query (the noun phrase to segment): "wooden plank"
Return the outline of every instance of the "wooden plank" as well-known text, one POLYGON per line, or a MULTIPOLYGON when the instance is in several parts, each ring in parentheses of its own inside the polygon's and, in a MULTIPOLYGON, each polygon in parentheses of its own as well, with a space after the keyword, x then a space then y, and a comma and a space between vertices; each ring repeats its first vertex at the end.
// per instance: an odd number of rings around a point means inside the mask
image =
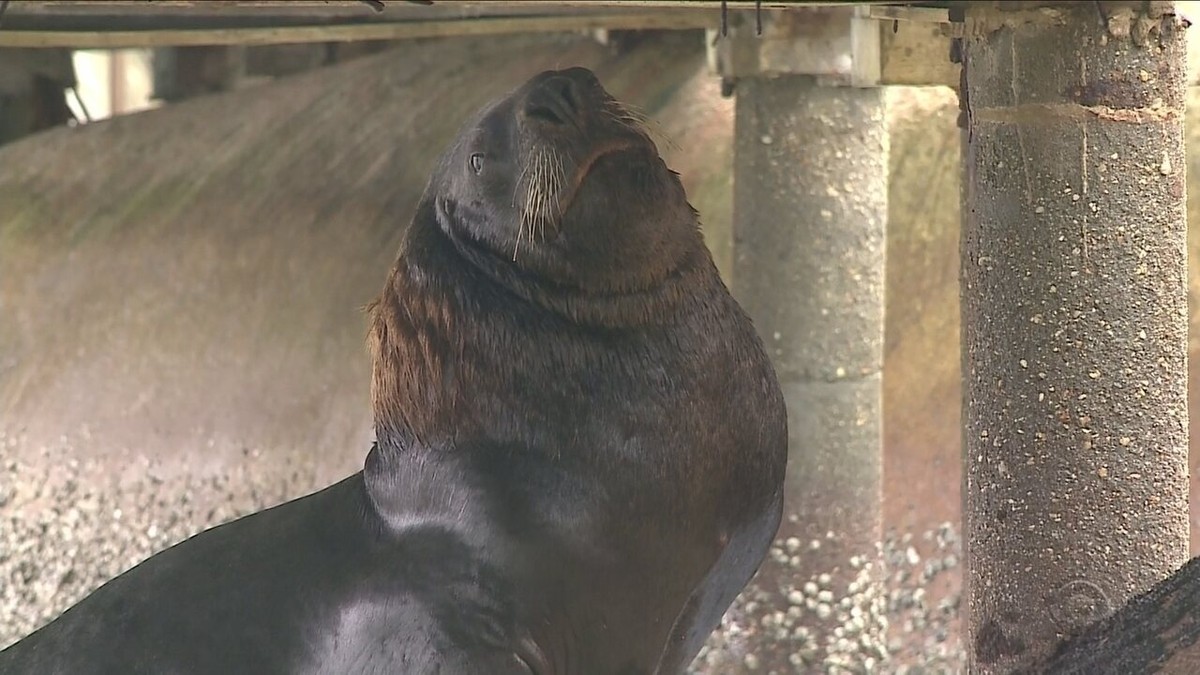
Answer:
MULTIPOLYGON (((110 10, 116 8, 129 13, 141 13, 188 8, 217 11, 226 11, 232 8, 313 9, 365 8, 366 4, 359 0, 20 0, 26 12, 41 12, 59 9, 110 10)), ((562 8, 595 8, 716 9, 721 7, 721 0, 554 0, 490 0, 483 2, 476 0, 463 2, 434 2, 432 7, 464 6, 504 8, 537 6, 543 10, 552 5, 562 8)), ((727 9, 754 9, 757 5, 764 9, 777 9, 805 6, 867 5, 906 4, 935 5, 946 3, 903 3, 854 0, 751 0, 726 0, 727 9)), ((387 8, 410 6, 414 4, 403 0, 384 0, 384 4, 387 8)))
POLYGON ((264 45, 309 42, 338 42, 464 36, 477 36, 527 32, 563 32, 606 28, 615 30, 692 29, 716 26, 719 17, 709 11, 690 10, 639 14, 603 14, 483 18, 467 20, 421 21, 344 25, 241 28, 114 31, 70 31, 0 30, 0 47, 35 48, 62 47, 89 49, 216 45, 264 45))
MULTIPOLYGON (((136 30, 282 27, 307 21, 315 24, 351 20, 356 23, 525 16, 557 16, 593 12, 599 14, 675 11, 720 11, 720 3, 709 0, 676 0, 669 2, 622 1, 604 0, 555 2, 545 1, 439 2, 430 6, 389 0, 381 13, 359 0, 330 0, 326 2, 295 0, 285 2, 261 0, 159 0, 131 2, 124 0, 22 0, 10 4, 5 15, 5 28, 9 30, 90 30, 98 32, 118 32, 136 30)), ((773 11, 782 8, 847 3, 794 1, 788 2, 763 2, 763 11, 773 11)), ((730 1, 727 8, 732 11, 754 3, 730 1)))
MULTIPOLYGON (((212 4, 164 7, 156 3, 130 8, 109 6, 102 2, 96 5, 38 6, 14 5, 4 17, 4 30, 18 30, 117 32, 153 30, 196 30, 363 24, 421 21, 558 16, 577 16, 591 14, 611 15, 618 12, 601 8, 562 8, 549 5, 512 7, 471 3, 431 6, 408 5, 390 6, 383 12, 374 12, 367 5, 359 4, 318 7, 294 5, 272 6, 250 5, 214 0, 212 4)), ((631 15, 661 13, 662 10, 627 8, 618 13, 631 15)))

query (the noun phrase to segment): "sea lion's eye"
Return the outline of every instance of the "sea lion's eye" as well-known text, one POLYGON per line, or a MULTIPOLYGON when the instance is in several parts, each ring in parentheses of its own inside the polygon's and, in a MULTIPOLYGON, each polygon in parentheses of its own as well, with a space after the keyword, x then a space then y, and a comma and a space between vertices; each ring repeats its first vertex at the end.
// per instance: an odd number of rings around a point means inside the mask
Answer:
POLYGON ((481 153, 472 153, 469 158, 469 163, 475 174, 481 173, 483 165, 484 155, 481 153))

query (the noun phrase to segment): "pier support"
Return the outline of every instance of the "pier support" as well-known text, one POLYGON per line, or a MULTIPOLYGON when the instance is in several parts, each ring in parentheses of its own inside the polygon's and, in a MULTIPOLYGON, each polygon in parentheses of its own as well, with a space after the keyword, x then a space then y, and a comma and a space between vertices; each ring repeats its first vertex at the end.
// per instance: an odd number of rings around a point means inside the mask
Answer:
POLYGON ((1103 3, 1053 3, 1055 7, 1001 12, 994 3, 967 3, 964 19, 972 29, 961 45, 965 88, 960 94, 968 128, 964 155, 966 195, 961 254, 962 367, 964 379, 964 504, 967 538, 968 668, 973 674, 1006 673, 1165 578, 1188 556, 1187 319, 1184 124, 1185 46, 1182 23, 1167 3, 1103 3))
MULTIPOLYGON (((856 672, 881 672, 886 655, 886 603, 878 554, 881 531, 881 390, 888 149, 882 89, 808 74, 756 73, 736 77, 733 291, 751 315, 774 361, 788 405, 789 451, 784 520, 767 560, 744 597, 749 631, 744 664, 759 672, 856 672)), ((804 52, 782 49, 777 26, 767 25, 760 46, 760 65, 771 54, 804 52)), ((825 14, 826 27, 845 26, 854 37, 852 14, 841 10, 825 14)), ((843 44, 857 48, 863 45, 848 37, 843 44)))

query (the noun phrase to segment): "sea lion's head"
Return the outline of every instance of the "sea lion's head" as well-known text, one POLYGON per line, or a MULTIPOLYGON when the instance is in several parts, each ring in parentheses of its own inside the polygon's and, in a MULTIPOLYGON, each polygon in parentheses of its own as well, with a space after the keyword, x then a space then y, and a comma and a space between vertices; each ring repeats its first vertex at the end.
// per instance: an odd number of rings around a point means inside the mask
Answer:
POLYGON ((503 349, 514 373, 542 366, 541 351, 519 351, 504 346, 522 326, 500 325, 511 316, 531 314, 505 311, 504 301, 516 297, 520 311, 534 306, 581 325, 614 328, 664 323, 713 292, 721 284, 678 176, 664 164, 641 116, 613 98, 587 69, 542 72, 505 97, 485 107, 467 123, 443 155, 430 178, 383 292, 371 305, 372 394, 378 439, 390 448, 411 436, 433 444, 440 438, 466 436, 492 414, 483 391, 497 391, 497 372, 469 365, 486 349, 503 349), (509 294, 491 292, 498 287, 508 288, 509 294), (478 312, 483 301, 491 312, 478 312))
POLYGON ((540 73, 512 93, 483 109, 462 131, 442 159, 424 198, 441 229, 474 256, 485 255, 492 265, 502 262, 558 284, 589 291, 621 291, 645 288, 666 277, 702 244, 695 212, 688 204, 678 176, 666 167, 639 114, 610 95, 590 70, 578 68, 540 73))

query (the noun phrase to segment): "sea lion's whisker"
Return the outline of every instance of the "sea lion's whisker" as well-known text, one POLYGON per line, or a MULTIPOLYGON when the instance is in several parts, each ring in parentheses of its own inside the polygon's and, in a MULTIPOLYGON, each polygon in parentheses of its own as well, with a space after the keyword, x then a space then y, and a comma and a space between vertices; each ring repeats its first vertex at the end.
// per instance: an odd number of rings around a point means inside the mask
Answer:
POLYGON ((520 218, 518 224, 518 229, 514 244, 513 257, 514 263, 517 259, 521 241, 529 225, 535 186, 538 180, 540 153, 533 155, 525 164, 522 170, 521 176, 518 180, 518 188, 521 180, 525 180, 525 192, 520 211, 520 218))
MULTIPOLYGON (((529 168, 529 164, 527 161, 522 168, 521 172, 518 177, 513 189, 512 204, 514 208, 519 206, 517 202, 517 194, 528 174, 529 168)), ((520 205, 520 206, 524 206, 524 202, 520 205)))
POLYGON ((567 181, 564 157, 554 146, 544 145, 535 149, 530 153, 514 188, 514 205, 519 207, 519 228, 514 246, 514 261, 518 253, 521 241, 545 241, 548 221, 561 215, 562 193, 567 181))
POLYGON ((536 171, 531 186, 533 190, 533 203, 531 207, 531 219, 530 223, 531 227, 541 215, 542 203, 544 196, 544 187, 545 175, 547 170, 545 154, 544 150, 540 150, 537 157, 536 171))
POLYGON ((520 206, 520 215, 513 253, 513 261, 517 259, 522 238, 531 236, 534 213, 537 186, 540 181, 541 152, 539 151, 525 162, 514 193, 514 202, 516 195, 516 190, 520 189, 524 180, 524 194, 520 206))
POLYGON ((532 242, 537 220, 540 216, 542 192, 542 184, 544 180, 545 169, 544 150, 540 148, 535 157, 535 170, 529 185, 529 198, 523 225, 528 228, 527 235, 532 242))
POLYGON ((672 151, 678 151, 680 148, 679 144, 666 132, 661 123, 653 119, 647 119, 642 122, 644 130, 647 134, 654 142, 663 146, 672 151))
POLYGON ((513 262, 516 262, 520 245, 521 235, 524 229, 523 219, 518 228, 514 244, 513 253, 513 262))
POLYGON ((561 195, 565 179, 562 155, 555 150, 551 150, 549 158, 549 165, 551 172, 547 179, 547 199, 546 206, 548 211, 541 220, 539 224, 539 237, 541 241, 545 241, 545 234, 546 222, 551 215, 561 215, 561 195))
POLYGON ((645 112, 631 106, 618 104, 605 109, 606 114, 615 119, 643 130, 651 123, 651 118, 645 112))
POLYGON ((533 241, 539 221, 545 217, 546 197, 546 183, 550 166, 546 148, 542 146, 539 150, 537 157, 537 169, 530 187, 534 190, 533 199, 533 205, 531 209, 531 218, 528 223, 528 229, 527 236, 529 241, 533 241))
POLYGON ((646 113, 636 106, 631 104, 613 99, 609 101, 606 107, 610 110, 621 114, 625 114, 643 119, 647 118, 646 113))
POLYGON ((542 158, 543 171, 540 179, 538 185, 539 190, 538 195, 537 207, 535 211, 536 219, 531 223, 530 240, 537 240, 539 230, 548 210, 548 198, 549 184, 552 179, 552 175, 551 158, 544 152, 542 158))
POLYGON ((544 147, 539 151, 538 158, 538 170, 536 175, 536 179, 533 184, 535 200, 533 212, 534 222, 531 222, 531 226, 543 215, 546 189, 546 182, 548 178, 548 173, 550 169, 548 156, 544 147))
POLYGON ((621 122, 646 134, 652 141, 665 147, 672 151, 679 151, 679 145, 668 135, 659 122, 637 107, 620 101, 611 100, 602 109, 604 113, 614 120, 621 122))

